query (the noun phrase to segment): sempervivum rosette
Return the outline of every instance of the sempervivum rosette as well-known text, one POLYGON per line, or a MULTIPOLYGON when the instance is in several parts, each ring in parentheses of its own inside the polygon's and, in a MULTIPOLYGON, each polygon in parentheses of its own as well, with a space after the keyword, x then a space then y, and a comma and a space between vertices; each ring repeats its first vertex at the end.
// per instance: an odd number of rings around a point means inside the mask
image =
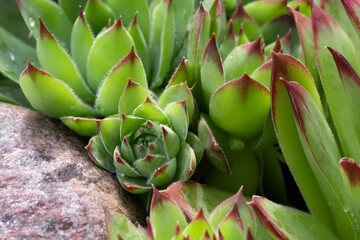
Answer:
POLYGON ((99 134, 91 138, 87 150, 96 164, 111 171, 115 171, 122 186, 127 190, 133 193, 142 193, 151 189, 151 185, 161 187, 175 181, 184 181, 190 178, 202 156, 202 145, 198 138, 188 130, 189 124, 194 111, 194 102, 191 92, 185 83, 169 86, 162 94, 156 103, 149 91, 143 86, 129 79, 119 101, 119 114, 97 121, 99 134))

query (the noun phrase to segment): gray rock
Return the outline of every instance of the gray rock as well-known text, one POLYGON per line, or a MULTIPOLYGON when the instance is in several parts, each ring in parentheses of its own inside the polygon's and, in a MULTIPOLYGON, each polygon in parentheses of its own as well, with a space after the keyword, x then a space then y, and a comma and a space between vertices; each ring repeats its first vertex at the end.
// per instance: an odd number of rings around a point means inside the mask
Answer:
POLYGON ((121 213, 134 222, 145 220, 145 213, 132 196, 123 190, 117 182, 112 174, 102 170, 92 163, 84 149, 86 143, 80 139, 57 120, 48 118, 30 110, 0 102, 0 239, 107 239, 107 235, 104 214, 104 208, 121 213))

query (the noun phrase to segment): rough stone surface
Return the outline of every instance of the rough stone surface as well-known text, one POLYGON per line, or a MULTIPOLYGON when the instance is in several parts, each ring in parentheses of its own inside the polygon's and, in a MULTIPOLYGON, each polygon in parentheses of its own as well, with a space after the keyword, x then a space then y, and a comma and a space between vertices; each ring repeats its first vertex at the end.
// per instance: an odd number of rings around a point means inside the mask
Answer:
POLYGON ((99 168, 91 162, 84 148, 86 144, 57 120, 50 119, 30 110, 0 102, 0 239, 107 239, 107 235, 104 214, 104 208, 121 213, 126 216, 134 222, 145 219, 144 211, 137 204, 133 197, 121 188, 113 175, 99 168))

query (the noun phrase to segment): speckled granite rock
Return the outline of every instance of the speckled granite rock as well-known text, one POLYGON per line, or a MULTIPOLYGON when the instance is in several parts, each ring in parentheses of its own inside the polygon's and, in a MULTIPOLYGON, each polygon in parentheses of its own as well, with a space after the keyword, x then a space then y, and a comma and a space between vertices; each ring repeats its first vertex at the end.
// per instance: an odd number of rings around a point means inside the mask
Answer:
POLYGON ((58 121, 43 116, 35 112, 16 106, 0 103, 0 239, 107 239, 104 217, 104 208, 121 213, 133 221, 146 219, 142 208, 138 206, 130 194, 123 191, 112 175, 94 165, 88 157, 84 149, 85 143, 58 121))

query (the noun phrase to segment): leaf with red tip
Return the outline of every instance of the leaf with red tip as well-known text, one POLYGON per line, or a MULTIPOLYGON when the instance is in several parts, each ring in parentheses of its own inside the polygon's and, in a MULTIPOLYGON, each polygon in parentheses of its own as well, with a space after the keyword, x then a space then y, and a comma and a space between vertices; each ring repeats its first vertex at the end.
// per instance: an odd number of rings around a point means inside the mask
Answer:
POLYGON ((324 197, 329 204, 330 211, 336 224, 335 228, 338 236, 345 239, 351 239, 360 233, 352 212, 347 210, 350 207, 338 168, 338 160, 341 156, 335 139, 322 113, 308 92, 296 82, 289 82, 282 80, 291 100, 292 109, 295 117, 297 130, 300 141, 312 171, 324 197))
POLYGON ((133 45, 133 41, 128 33, 124 28, 121 22, 121 18, 110 28, 106 30, 97 36, 89 53, 87 68, 87 75, 88 83, 91 89, 96 92, 100 84, 104 78, 108 76, 108 72, 123 58, 129 53, 133 45), (99 63, 99 58, 101 60, 99 63))
POLYGON ((225 74, 225 78, 227 82, 237 78, 242 77, 245 73, 250 74, 256 69, 260 66, 265 63, 264 60, 264 56, 263 52, 261 48, 261 38, 259 37, 256 41, 236 47, 226 58, 223 65, 225 74))
MULTIPOLYGON (((339 72, 342 84, 346 97, 351 119, 352 119, 355 131, 356 131, 357 139, 360 140, 360 111, 358 105, 360 93, 360 78, 359 76, 351 65, 340 53, 329 47, 328 48, 332 55, 334 59, 339 72)), ((355 156, 355 161, 360 162, 359 156, 355 156)))
MULTIPOLYGON (((271 60, 262 65, 253 72, 250 77, 267 87, 269 89, 270 89, 271 75, 272 71, 272 67, 273 61, 271 60)), ((272 53, 271 56, 272 58, 272 53)))
POLYGON ((145 238, 145 240, 155 240, 154 233, 154 231, 151 223, 149 218, 148 216, 146 220, 147 222, 147 228, 145 238))
POLYGON ((260 26, 269 21, 286 13, 287 13, 287 1, 285 0, 273 0, 269 1, 265 0, 260 0, 262 1, 255 1, 250 3, 245 6, 244 7, 245 10, 260 26))
POLYGON ((356 136, 355 130, 352 122, 351 113, 346 99, 346 95, 343 89, 339 74, 337 70, 335 62, 332 58, 330 52, 324 47, 330 47, 341 53, 354 68, 354 69, 358 69, 360 65, 360 61, 353 44, 345 32, 328 14, 313 4, 312 7, 312 23, 314 34, 315 49, 320 76, 330 111, 344 155, 354 158, 360 155, 360 143, 356 136))
POLYGON ((136 83, 140 84, 145 88, 147 88, 147 82, 146 77, 143 66, 141 61, 135 53, 133 47, 130 52, 113 68, 111 72, 108 76, 103 82, 97 94, 96 106, 98 110, 102 115, 107 116, 114 114, 118 112, 118 107, 120 98, 128 82, 128 79, 132 79, 136 83))
POLYGON ((226 28, 227 22, 225 6, 223 1, 221 0, 215 0, 211 1, 205 1, 203 2, 204 6, 205 9, 209 12, 211 21, 211 28, 210 32, 212 32, 216 37, 217 42, 222 42, 225 36, 226 32, 226 28))
POLYGON ((122 113, 122 118, 120 130, 120 138, 122 139, 136 129, 137 129, 146 121, 145 119, 132 116, 131 115, 127 116, 123 114, 122 113))
POLYGON ((85 83, 82 77, 78 71, 73 61, 61 45, 56 41, 54 37, 44 25, 41 19, 39 19, 40 23, 40 37, 37 42, 36 48, 38 57, 42 67, 49 72, 55 77, 61 80, 65 83, 69 85, 77 94, 81 98, 85 101, 89 103, 93 103, 95 98, 90 90, 85 83))
POLYGON ((294 209, 284 206, 279 205, 268 200, 257 196, 254 196, 251 203, 255 210, 256 214, 260 220, 263 226, 270 234, 273 238, 285 240, 290 239, 337 239, 331 230, 330 230, 321 222, 312 216, 294 209))
POLYGON ((215 167, 222 172, 231 173, 230 166, 226 154, 230 149, 228 137, 226 133, 213 123, 209 117, 203 113, 202 113, 199 120, 198 129, 198 134, 199 138, 203 144, 205 152, 207 158, 212 164, 215 167))
POLYGON ((26 97, 34 108, 47 115, 56 118, 67 116, 95 116, 97 115, 93 109, 76 96, 70 88, 60 80, 55 78, 47 73, 33 66, 29 62, 28 68, 20 75, 20 85, 26 97))
POLYGON ((60 120, 69 128, 73 131, 82 136, 91 137, 97 134, 98 130, 96 123, 96 119, 92 118, 84 118, 80 117, 64 116, 66 117, 61 117, 60 120))
POLYGON ((181 146, 181 143, 179 137, 176 133, 176 132, 172 130, 172 129, 164 125, 161 125, 163 132, 163 139, 165 146, 165 150, 169 159, 176 157, 181 146))
MULTIPOLYGON (((255 233, 255 219, 253 214, 244 197, 243 198, 242 187, 235 195, 228 199, 223 202, 213 210, 209 218, 209 222, 214 229, 221 225, 224 220, 231 215, 236 218, 235 213, 230 214, 236 207, 237 213, 241 218, 241 227, 242 231, 250 227, 253 233, 255 233)), ((226 229, 220 229, 224 236, 224 237, 229 234, 224 231, 226 229)), ((239 219, 234 219, 237 221, 239 219)))
POLYGON ((307 72, 305 67, 298 61, 289 56, 278 54, 273 54, 273 69, 271 85, 271 98, 272 116, 279 143, 285 158, 286 162, 289 167, 300 190, 311 212, 314 216, 322 221, 329 227, 333 227, 333 221, 327 203, 322 195, 317 193, 321 191, 318 184, 307 160, 299 138, 297 134, 296 125, 289 97, 285 88, 280 81, 280 77, 293 81, 297 81, 301 84, 310 92, 317 103, 318 107, 322 105, 310 76, 307 72))
POLYGON ((58 0, 59 4, 71 22, 74 23, 79 15, 79 7, 80 5, 83 9, 86 6, 87 0, 79 0, 75 1, 71 0, 58 0))
POLYGON ((139 171, 136 171, 139 169, 135 169, 131 166, 129 164, 126 160, 122 155, 122 152, 120 151, 118 146, 117 145, 114 151, 113 156, 114 161, 113 162, 116 169, 119 174, 122 174, 128 177, 141 177, 140 173, 141 174, 143 174, 139 171))
MULTIPOLYGON (((237 43, 235 37, 232 20, 230 19, 228 26, 228 31, 221 45, 219 50, 221 58, 225 60, 226 58, 232 50, 236 47, 237 43)), ((205 48, 204 51, 205 53, 205 48)))
POLYGON ((240 29, 236 36, 237 41, 236 44, 237 46, 249 43, 250 42, 243 29, 243 27, 241 24, 240 29))
POLYGON ((191 92, 186 83, 185 83, 167 87, 160 97, 157 102, 157 104, 161 109, 165 109, 167 105, 173 102, 177 102, 182 101, 186 98, 186 108, 189 121, 192 119, 195 107, 193 96, 191 92))
POLYGON ((149 177, 153 174, 154 170, 160 167, 165 163, 166 159, 165 157, 161 156, 149 155, 148 153, 145 158, 141 159, 139 159, 133 163, 138 172, 140 172, 143 176, 148 177, 149 177))
POLYGON ((55 2, 46 0, 17 0, 18 5, 21 13, 28 27, 37 40, 40 36, 40 25, 38 21, 40 16, 44 22, 49 29, 56 37, 61 43, 63 43, 66 49, 70 49, 70 45, 71 23, 63 11, 55 2))
POLYGON ((146 88, 139 84, 134 82, 130 79, 129 78, 126 86, 120 98, 119 105, 119 110, 118 112, 123 114, 128 115, 132 114, 133 111, 148 98, 151 100, 152 99, 149 93, 146 88))
POLYGON ((113 159, 112 155, 107 152, 103 143, 100 135, 94 135, 90 140, 88 144, 85 148, 87 150, 90 157, 94 163, 100 167, 105 169, 111 172, 115 172, 115 168, 113 163, 113 159))
POLYGON ((201 67, 201 83, 202 93, 205 103, 206 108, 208 108, 212 94, 221 86, 225 83, 224 74, 221 60, 220 56, 215 40, 215 35, 213 35, 207 44, 204 50, 202 58, 201 67))
POLYGON ((201 160, 204 153, 204 150, 203 145, 199 138, 193 133, 189 131, 186 139, 186 143, 190 145, 190 146, 194 151, 196 158, 196 165, 198 165, 201 160))
POLYGON ((228 82, 224 85, 216 90, 210 101, 210 117, 214 122, 216 124, 231 135, 236 136, 242 139, 248 139, 256 136, 261 133, 270 110, 270 92, 265 86, 259 83, 245 74, 245 75, 240 78, 228 82))
POLYGON ((117 17, 121 16, 123 22, 125 26, 128 26, 131 22, 136 12, 138 12, 138 14, 137 21, 142 31, 147 42, 149 41, 150 33, 150 16, 148 8, 148 4, 146 0, 137 0, 133 1, 123 0, 108 0, 107 3, 112 10, 113 10, 117 17))
POLYGON ((170 197, 172 200, 176 201, 176 203, 182 210, 187 217, 192 221, 196 216, 201 207, 203 208, 204 214, 208 217, 213 209, 214 209, 223 201, 227 198, 231 196, 231 194, 209 186, 193 182, 176 182, 167 188, 163 193, 170 197))
POLYGON ((289 29, 295 28, 294 27, 295 23, 294 22, 294 18, 291 12, 289 12, 274 19, 266 23, 261 27, 262 35, 263 38, 266 45, 276 40, 277 36, 284 36, 288 33, 289 29))
POLYGON ((106 208, 105 211, 105 215, 107 230, 108 236, 110 240, 128 239, 139 240, 143 239, 142 236, 137 228, 132 224, 130 220, 123 216, 118 214, 110 214, 110 213, 106 208))
POLYGON ((360 165, 356 163, 353 159, 347 158, 342 158, 340 161, 340 166, 342 178, 346 189, 348 191, 348 195, 351 199, 352 207, 354 211, 358 218, 359 220, 360 214, 360 165))
POLYGON ((164 111, 167 117, 171 127, 178 136, 180 140, 181 143, 185 142, 185 140, 187 136, 189 124, 189 119, 190 121, 187 111, 186 104, 186 100, 184 99, 184 100, 179 102, 175 102, 168 104, 164 111))
POLYGON ((320 84, 319 74, 317 69, 315 52, 314 47, 313 35, 313 31, 311 23, 311 19, 292 8, 290 8, 291 11, 294 17, 295 22, 298 33, 302 47, 304 56, 305 64, 307 68, 311 74, 315 82, 315 84, 319 89, 321 82, 320 84))
POLYGON ((136 53, 140 58, 145 70, 146 74, 150 76, 151 61, 150 60, 150 53, 148 47, 148 45, 142 31, 138 23, 137 17, 138 19, 138 13, 136 12, 134 16, 134 18, 130 26, 129 25, 128 31, 131 37, 134 42, 136 53))
POLYGON ((173 55, 175 42, 175 32, 174 9, 171 0, 165 0, 160 3, 155 9, 153 14, 153 18, 152 31, 150 43, 150 54, 152 61, 152 67, 153 71, 152 78, 150 82, 150 85, 152 89, 160 86, 168 71, 171 64, 171 60, 173 55))
POLYGON ((206 231, 207 231, 211 239, 214 234, 214 231, 206 219, 203 212, 202 208, 201 207, 197 215, 187 227, 185 228, 184 233, 186 235, 188 235, 189 233, 190 239, 201 239, 201 237, 203 237, 206 231))
POLYGON ((219 231, 221 231, 224 238, 224 239, 231 240, 235 240, 240 239, 238 240, 243 240, 244 238, 245 233, 244 232, 244 228, 242 220, 239 214, 238 207, 236 203, 235 203, 233 208, 226 216, 219 225, 218 227, 219 231))
POLYGON ((146 179, 141 177, 135 177, 137 178, 132 177, 128 177, 123 174, 117 172, 117 177, 122 187, 127 191, 134 194, 140 194, 145 193, 151 190, 151 186, 148 184, 146 179))
POLYGON ((134 110, 132 114, 136 117, 142 118, 163 124, 168 124, 168 119, 166 113, 152 102, 148 97, 145 101, 136 108, 134 110))
POLYGON ((192 87, 194 83, 190 77, 188 62, 185 58, 182 58, 182 59, 174 74, 172 76, 170 80, 168 85, 165 87, 168 88, 171 86, 180 84, 185 83, 190 87, 192 87))
POLYGON ((360 37, 360 4, 358 1, 352 0, 342 0, 341 2, 345 9, 350 21, 352 24, 359 37, 360 37))
POLYGON ((203 7, 200 3, 199 10, 195 16, 190 28, 189 34, 188 49, 187 55, 189 63, 189 70, 191 78, 196 80, 197 82, 200 78, 200 67, 201 57, 206 44, 209 38, 210 34, 210 27, 211 22, 209 14, 203 7))
POLYGON ((115 15, 110 7, 100 0, 88 0, 88 1, 85 7, 85 18, 86 18, 95 34, 96 35, 110 22, 111 22, 115 19, 115 15))
POLYGON ((74 60, 77 65, 82 76, 86 77, 87 64, 87 60, 89 52, 93 43, 93 35, 91 30, 89 26, 84 17, 83 9, 80 7, 80 15, 76 20, 73 26, 71 34, 71 54, 74 60))
POLYGON ((153 195, 151 205, 150 216, 150 220, 153 226, 156 230, 155 235, 156 239, 171 239, 174 235, 178 225, 180 229, 184 229, 187 225, 186 219, 180 208, 168 197, 164 194, 159 192, 154 186, 153 189, 153 195))
POLYGON ((121 120, 117 117, 109 117, 104 119, 96 122, 98 126, 99 132, 101 136, 106 149, 107 149, 110 155, 112 155, 117 145, 120 145, 120 133, 119 129, 120 129, 121 120))
POLYGON ((162 166, 156 169, 153 173, 149 178, 147 182, 148 184, 152 184, 156 186, 162 186, 171 182, 175 175, 177 171, 177 163, 176 159, 173 159, 171 160, 162 166))
POLYGON ((230 19, 233 22, 234 26, 234 31, 235 33, 239 32, 241 25, 243 26, 243 30, 250 41, 253 41, 257 39, 261 33, 261 31, 258 24, 254 19, 253 17, 249 15, 242 5, 241 1, 238 2, 236 10, 230 19))
POLYGON ((341 27, 346 33, 349 37, 355 46, 359 46, 360 42, 359 36, 356 31, 356 26, 354 29, 354 27, 351 23, 351 17, 347 13, 344 8, 343 3, 342 5, 340 1, 334 0, 321 0, 320 3, 320 8, 329 14, 341 27))
POLYGON ((174 177, 173 181, 187 181, 192 175, 195 171, 197 163, 197 161, 194 150, 190 147, 190 145, 184 142, 181 146, 179 151, 176 157, 177 166, 176 173, 174 177))

